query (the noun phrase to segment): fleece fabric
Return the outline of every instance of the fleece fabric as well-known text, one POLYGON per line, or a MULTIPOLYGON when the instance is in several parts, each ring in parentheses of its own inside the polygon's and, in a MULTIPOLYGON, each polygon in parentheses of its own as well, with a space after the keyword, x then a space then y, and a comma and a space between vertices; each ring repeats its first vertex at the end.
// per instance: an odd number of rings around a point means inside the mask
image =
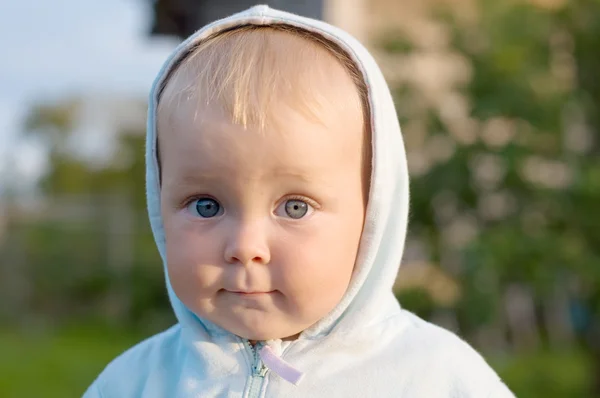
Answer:
POLYGON ((156 115, 158 91, 173 65, 198 43, 216 33, 241 25, 288 24, 317 33, 341 46, 358 65, 368 86, 368 98, 371 111, 372 147, 372 177, 365 222, 354 274, 347 292, 336 308, 292 342, 273 341, 261 342, 254 348, 245 340, 194 314, 179 300, 172 288, 165 269, 166 286, 178 323, 169 329, 140 343, 113 360, 86 391, 85 398, 170 397, 323 397, 486 398, 506 398, 514 396, 478 353, 454 334, 427 322, 402 309, 391 291, 400 265, 407 230, 409 203, 409 179, 403 139, 390 91, 378 66, 367 50, 349 34, 329 24, 260 5, 205 26, 178 46, 159 72, 150 94, 147 129, 146 168, 148 210, 152 229, 160 255, 165 265, 165 238, 161 219, 156 137, 156 115))

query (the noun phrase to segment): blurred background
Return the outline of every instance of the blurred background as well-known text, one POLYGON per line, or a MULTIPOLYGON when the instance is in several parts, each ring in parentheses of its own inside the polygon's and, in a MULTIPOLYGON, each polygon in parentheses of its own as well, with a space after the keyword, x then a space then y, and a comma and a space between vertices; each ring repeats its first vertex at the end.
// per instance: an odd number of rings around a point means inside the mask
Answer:
MULTIPOLYGON (((395 290, 405 308, 458 333, 481 352, 519 397, 600 397, 600 0, 281 0, 262 3, 329 21, 350 31, 373 51, 393 88, 408 153, 412 183, 412 208, 407 249, 395 290)), ((175 44, 207 22, 253 5, 251 1, 135 0, 0 0, 0 303, 0 397, 79 397, 106 364, 127 347, 175 322, 164 288, 162 269, 145 212, 143 148, 147 92, 156 73, 175 44)))

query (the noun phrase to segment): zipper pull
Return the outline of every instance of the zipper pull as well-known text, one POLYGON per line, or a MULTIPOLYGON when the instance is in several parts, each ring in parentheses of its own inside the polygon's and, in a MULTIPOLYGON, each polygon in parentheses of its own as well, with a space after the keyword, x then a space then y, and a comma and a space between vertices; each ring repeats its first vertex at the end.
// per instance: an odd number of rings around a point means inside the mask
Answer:
POLYGON ((255 363, 253 367, 253 376, 258 377, 265 377, 266 373, 268 370, 264 363, 261 362, 258 364, 255 363))
POLYGON ((264 377, 268 369, 263 362, 260 357, 258 350, 262 347, 262 343, 258 342, 255 347, 249 344, 248 344, 252 352, 254 357, 254 361, 252 369, 253 376, 258 377, 264 377))
POLYGON ((285 380, 298 386, 305 374, 295 368, 275 354, 271 347, 264 345, 257 350, 259 359, 262 366, 271 370, 285 380))

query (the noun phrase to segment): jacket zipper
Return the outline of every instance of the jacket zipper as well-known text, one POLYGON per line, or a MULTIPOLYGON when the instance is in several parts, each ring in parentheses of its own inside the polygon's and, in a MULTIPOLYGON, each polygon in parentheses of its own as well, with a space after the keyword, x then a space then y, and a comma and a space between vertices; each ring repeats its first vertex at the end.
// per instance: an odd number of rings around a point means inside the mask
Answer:
POLYGON ((258 351, 261 347, 263 343, 257 342, 255 348, 246 340, 244 340, 244 343, 251 353, 253 358, 253 362, 251 372, 251 378, 248 391, 247 398, 258 398, 260 395, 266 374, 268 369, 262 361, 259 355, 258 351))

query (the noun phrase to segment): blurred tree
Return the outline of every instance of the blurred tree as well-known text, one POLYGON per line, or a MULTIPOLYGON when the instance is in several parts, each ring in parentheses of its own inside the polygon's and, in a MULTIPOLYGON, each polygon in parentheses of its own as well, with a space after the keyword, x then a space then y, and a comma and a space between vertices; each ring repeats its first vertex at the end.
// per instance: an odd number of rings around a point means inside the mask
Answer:
MULTIPOLYGON (((99 165, 83 156, 76 146, 80 127, 77 123, 81 116, 83 104, 82 99, 69 99, 56 103, 38 103, 31 108, 25 122, 25 131, 29 136, 43 141, 48 151, 48 166, 41 178, 39 185, 45 194, 69 194, 88 195, 91 199, 96 195, 106 195, 113 192, 130 197, 136 209, 145 209, 144 173, 145 169, 144 156, 144 121, 140 120, 138 130, 126 130, 117 132, 115 148, 110 157, 99 165)), ((108 131, 105 142, 99 145, 108 145, 108 131)))
MULTIPOLYGON (((144 120, 140 119, 136 128, 131 123, 116 133, 116 143, 108 158, 99 163, 82 154, 78 146, 80 142, 83 99, 76 98, 54 103, 38 103, 31 108, 25 122, 26 139, 43 140, 47 149, 47 167, 38 182, 39 192, 44 200, 37 204, 42 211, 32 210, 27 221, 14 226, 9 246, 17 244, 24 255, 21 259, 21 269, 27 271, 30 285, 27 301, 28 309, 23 312, 58 320, 66 318, 99 317, 125 323, 133 322, 160 314, 160 318, 171 318, 159 259, 147 220, 145 199, 144 120)), ((111 132, 105 131, 105 141, 98 145, 106 145, 111 132)))
MULTIPOLYGON (((600 48, 600 2, 596 0, 573 2, 503 2, 480 0, 477 4, 478 18, 467 21, 457 17, 462 9, 436 9, 436 21, 451 34, 446 57, 460 60, 462 73, 470 78, 432 96, 409 77, 396 87, 396 96, 399 113, 404 125, 413 175, 411 232, 415 238, 426 243, 431 257, 444 268, 459 275, 463 286, 463 299, 456 309, 463 334, 474 337, 491 322, 509 327, 504 331, 516 347, 530 351, 541 341, 559 349, 570 343, 575 333, 596 359, 591 374, 600 375, 599 325, 600 263, 600 161, 598 140, 600 105, 599 58, 595 49, 600 48)), ((387 40, 382 46, 384 50, 400 56, 394 66, 418 57, 425 58, 432 50, 387 40)), ((600 394, 599 384, 594 387, 594 394, 600 394)))

